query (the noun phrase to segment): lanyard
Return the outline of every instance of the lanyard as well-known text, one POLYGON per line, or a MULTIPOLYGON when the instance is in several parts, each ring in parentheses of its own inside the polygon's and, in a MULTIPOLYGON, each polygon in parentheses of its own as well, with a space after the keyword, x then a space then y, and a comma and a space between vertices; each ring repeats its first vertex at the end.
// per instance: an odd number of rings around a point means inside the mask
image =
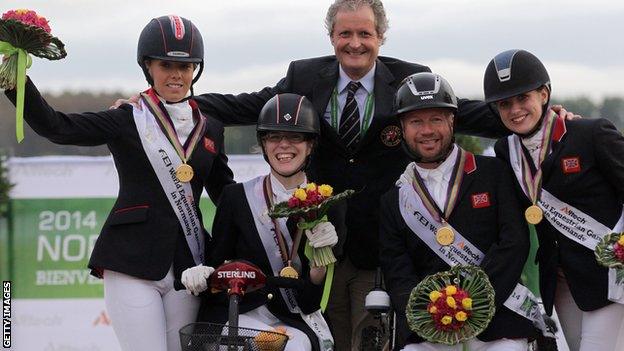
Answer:
MULTIPOLYGON (((361 128, 360 135, 364 135, 366 132, 370 124, 372 116, 374 101, 374 93, 368 93, 365 103, 364 119, 361 128)), ((338 95, 337 90, 335 87, 332 93, 330 107, 331 105, 331 124, 333 128, 337 131, 339 130, 338 119, 338 95)))

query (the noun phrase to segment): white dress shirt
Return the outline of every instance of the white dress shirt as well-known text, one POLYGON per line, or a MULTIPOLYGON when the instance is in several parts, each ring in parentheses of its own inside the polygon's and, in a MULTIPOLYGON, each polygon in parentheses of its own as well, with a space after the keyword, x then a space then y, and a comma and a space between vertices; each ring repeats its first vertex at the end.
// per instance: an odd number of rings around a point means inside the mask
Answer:
POLYGON ((423 180, 427 189, 437 205, 439 209, 443 211, 447 201, 446 197, 450 180, 451 180, 456 158, 459 151, 457 145, 453 145, 453 150, 445 160, 437 167, 433 169, 426 169, 416 165, 416 169, 423 180))
MULTIPOLYGON (((338 118, 338 127, 340 124, 340 119, 345 105, 348 92, 347 87, 351 81, 360 82, 362 85, 355 94, 355 98, 359 109, 360 125, 362 126, 363 122, 366 100, 369 94, 374 91, 374 77, 376 65, 374 65, 368 73, 358 80, 352 80, 344 71, 339 64, 339 76, 336 87, 338 94, 337 98, 338 102, 337 116, 338 118)), ((325 112, 324 117, 331 126, 331 108, 332 100, 331 97, 325 112)), ((370 122, 372 121, 372 116, 370 122)))

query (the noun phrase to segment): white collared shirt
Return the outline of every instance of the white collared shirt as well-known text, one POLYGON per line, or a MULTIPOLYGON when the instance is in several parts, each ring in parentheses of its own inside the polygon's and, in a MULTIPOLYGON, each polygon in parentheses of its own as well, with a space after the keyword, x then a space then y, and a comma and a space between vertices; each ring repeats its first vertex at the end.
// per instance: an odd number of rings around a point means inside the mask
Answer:
POLYGON ((540 151, 540 147, 542 143, 542 139, 544 134, 544 126, 547 118, 543 118, 541 125, 535 134, 530 137, 526 138, 521 138, 521 142, 528 150, 531 157, 536 168, 540 168, 539 159, 540 151))
POLYGON ((424 181, 426 187, 432 197, 438 206, 439 209, 444 210, 444 206, 446 205, 446 198, 449 182, 452 177, 453 170, 458 151, 457 145, 454 145, 452 151, 446 159, 437 167, 433 169, 427 169, 420 167, 416 164, 416 169, 424 181))
POLYGON ((160 101, 162 102, 170 117, 176 131, 179 141, 183 146, 195 126, 195 122, 193 119, 193 112, 188 100, 177 103, 168 103, 159 96, 160 101))
POLYGON ((291 189, 286 189, 270 172, 269 177, 271 184, 273 200, 275 204, 282 202, 288 201, 294 192, 298 188, 305 188, 307 185, 307 178, 304 178, 304 181, 296 187, 291 189))
MULTIPOLYGON (((356 92, 355 97, 358 105, 360 120, 360 124, 362 126, 367 96, 374 91, 374 79, 376 64, 374 64, 370 71, 360 79, 354 81, 362 83, 362 87, 356 92)), ((348 85, 352 80, 344 71, 340 64, 339 66, 339 77, 336 85, 338 105, 337 115, 338 119, 338 125, 340 125, 340 120, 346 101, 348 91, 347 90, 348 85)), ((331 97, 325 112, 324 117, 331 126, 331 97)))

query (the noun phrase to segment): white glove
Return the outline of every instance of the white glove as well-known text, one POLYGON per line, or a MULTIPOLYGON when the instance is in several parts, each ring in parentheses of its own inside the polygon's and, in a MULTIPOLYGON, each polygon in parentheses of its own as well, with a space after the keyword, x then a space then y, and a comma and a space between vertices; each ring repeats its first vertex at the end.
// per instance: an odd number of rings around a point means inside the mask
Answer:
POLYGON ((196 296, 200 293, 204 291, 208 288, 207 280, 214 271, 213 267, 206 266, 200 265, 193 267, 187 269, 183 271, 181 278, 181 282, 186 288, 189 292, 196 296))
POLYGON ((308 239, 311 246, 315 248, 325 247, 328 246, 333 247, 338 242, 338 238, 337 233, 334 226, 329 222, 321 222, 314 227, 310 230, 305 230, 305 233, 308 239))

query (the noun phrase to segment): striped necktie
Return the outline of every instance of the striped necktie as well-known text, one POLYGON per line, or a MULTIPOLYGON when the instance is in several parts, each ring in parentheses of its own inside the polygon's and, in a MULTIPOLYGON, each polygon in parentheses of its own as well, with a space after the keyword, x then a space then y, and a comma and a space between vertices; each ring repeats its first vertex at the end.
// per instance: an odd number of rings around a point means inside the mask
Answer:
POLYGON ((360 137, 360 118, 358 106, 355 96, 356 91, 361 87, 361 83, 351 81, 347 87, 347 96, 345 106, 342 113, 339 128, 339 134, 341 139, 347 148, 349 149, 353 149, 358 142, 360 137))

